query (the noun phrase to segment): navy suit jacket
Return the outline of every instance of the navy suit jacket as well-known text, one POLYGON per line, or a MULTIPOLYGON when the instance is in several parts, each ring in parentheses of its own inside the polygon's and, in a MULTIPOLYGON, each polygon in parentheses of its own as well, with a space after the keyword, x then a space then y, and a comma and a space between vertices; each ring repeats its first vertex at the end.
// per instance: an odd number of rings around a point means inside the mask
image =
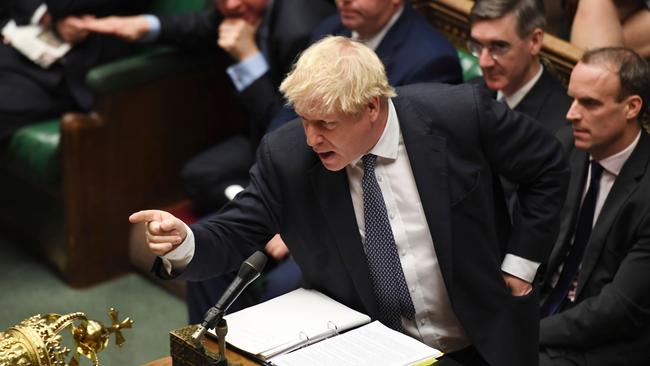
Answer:
MULTIPOLYGON (((551 357, 562 357, 572 359, 579 365, 597 366, 622 365, 647 365, 650 361, 650 275, 650 137, 643 131, 637 146, 626 162, 614 183, 592 231, 579 275, 575 304, 557 314, 542 319, 540 327, 540 344, 551 357)), ((557 272, 571 244, 588 168, 588 154, 573 148, 570 156, 571 176, 567 200, 562 210, 560 234, 551 256, 542 296, 546 296, 550 290, 551 276, 557 272)), ((571 129, 567 128, 557 134, 563 139, 570 139, 572 145, 571 129)))
MULTIPOLYGON (((507 252, 538 262, 545 262, 559 227, 558 214, 565 195, 568 170, 559 142, 527 117, 513 112, 480 93, 477 87, 468 85, 452 86, 431 83, 398 88, 398 97, 393 98, 404 141, 453 309, 471 340, 485 359, 495 366, 536 365, 538 357, 538 298, 536 290, 525 297, 513 297, 503 281, 500 266, 507 252), (494 184, 497 173, 520 183, 520 195, 525 209, 511 229, 502 198, 494 184)), ((192 227, 196 242, 195 256, 179 277, 194 280, 207 278, 235 270, 252 251, 261 249, 275 233, 280 233, 302 271, 306 284, 351 307, 377 318, 378 312, 350 194, 345 170, 334 172, 326 170, 315 153, 307 146, 302 125, 296 120, 265 136, 258 151, 257 163, 251 170, 251 184, 210 221, 192 227)), ((160 277, 168 277, 158 259, 153 269, 160 277)))

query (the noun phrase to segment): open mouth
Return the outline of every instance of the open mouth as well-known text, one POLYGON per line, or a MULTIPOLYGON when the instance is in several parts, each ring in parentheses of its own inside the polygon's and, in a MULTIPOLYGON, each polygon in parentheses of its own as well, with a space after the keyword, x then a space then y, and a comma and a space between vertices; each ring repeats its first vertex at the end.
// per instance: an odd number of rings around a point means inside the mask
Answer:
POLYGON ((333 151, 327 151, 329 152, 318 153, 319 157, 322 159, 327 159, 335 154, 334 153, 333 151))

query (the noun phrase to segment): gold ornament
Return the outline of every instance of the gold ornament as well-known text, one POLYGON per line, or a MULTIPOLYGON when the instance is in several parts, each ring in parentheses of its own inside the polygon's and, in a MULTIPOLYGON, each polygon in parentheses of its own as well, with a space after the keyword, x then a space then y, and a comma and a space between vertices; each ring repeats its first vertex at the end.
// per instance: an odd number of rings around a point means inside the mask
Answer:
POLYGON ((78 366, 80 355, 90 359, 95 366, 99 366, 99 360, 97 354, 108 345, 111 333, 115 333, 117 345, 121 347, 125 340, 120 330, 132 327, 133 321, 127 317, 121 323, 118 318, 118 311, 111 307, 108 313, 112 323, 111 327, 106 327, 97 321, 89 320, 83 312, 77 312, 65 315, 54 314, 36 315, 26 319, 20 323, 0 333, 0 366, 66 366, 65 357, 70 353, 70 349, 61 345, 62 337, 59 332, 71 325, 71 331, 75 346, 75 352, 67 366, 78 366))

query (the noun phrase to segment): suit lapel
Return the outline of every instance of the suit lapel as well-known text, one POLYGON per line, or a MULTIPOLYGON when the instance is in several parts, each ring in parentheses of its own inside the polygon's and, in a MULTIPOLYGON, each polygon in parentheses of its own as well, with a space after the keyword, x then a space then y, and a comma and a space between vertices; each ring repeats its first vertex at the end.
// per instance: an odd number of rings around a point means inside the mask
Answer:
POLYGON ((415 11, 409 6, 405 4, 403 12, 398 19, 388 31, 380 43, 375 51, 384 64, 391 85, 399 85, 400 83, 395 79, 395 74, 392 60, 392 56, 400 53, 394 50, 401 46, 406 38, 407 30, 410 25, 408 21, 410 17, 410 11, 415 11))
POLYGON ((449 190, 447 184, 446 141, 443 137, 431 134, 432 118, 418 113, 408 100, 397 97, 393 99, 406 149, 432 238, 440 266, 447 288, 452 288, 452 268, 451 221, 449 190))
POLYGON ((315 194, 324 214, 329 231, 335 239, 335 244, 345 265, 360 298, 369 316, 376 319, 378 315, 377 305, 373 292, 366 260, 350 194, 347 176, 344 170, 337 172, 330 172, 318 161, 308 172, 315 194))
POLYGON ((579 151, 574 149, 570 158, 571 174, 567 197, 562 213, 561 225, 558 238, 551 254, 549 262, 549 270, 546 276, 550 279, 564 260, 567 252, 571 246, 573 236, 579 209, 581 202, 582 193, 587 173, 588 161, 588 156, 585 152, 579 151))
MULTIPOLYGON (((549 93, 548 76, 546 69, 543 69, 542 74, 537 82, 515 108, 514 110, 525 114, 539 120, 541 110, 544 105, 549 93)), ((543 126, 548 129, 548 126, 543 126)))
POLYGON ((609 232, 620 210, 633 192, 638 188, 640 180, 646 172, 650 151, 650 144, 644 131, 642 131, 641 137, 637 146, 624 165, 619 175, 616 179, 599 215, 591 235, 580 273, 577 294, 579 296, 582 289, 592 273, 604 246, 609 232))

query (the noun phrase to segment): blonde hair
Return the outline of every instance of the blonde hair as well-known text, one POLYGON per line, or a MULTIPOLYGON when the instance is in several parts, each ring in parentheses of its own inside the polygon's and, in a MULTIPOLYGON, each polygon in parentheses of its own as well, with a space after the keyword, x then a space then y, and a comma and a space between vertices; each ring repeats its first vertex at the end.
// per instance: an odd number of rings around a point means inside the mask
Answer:
POLYGON ((337 36, 329 36, 314 44, 304 51, 280 86, 280 90, 299 115, 310 114, 329 114, 342 113, 346 115, 358 115, 372 98, 379 97, 383 100, 396 95, 394 89, 389 85, 382 62, 372 50, 360 43, 345 37, 337 36))

